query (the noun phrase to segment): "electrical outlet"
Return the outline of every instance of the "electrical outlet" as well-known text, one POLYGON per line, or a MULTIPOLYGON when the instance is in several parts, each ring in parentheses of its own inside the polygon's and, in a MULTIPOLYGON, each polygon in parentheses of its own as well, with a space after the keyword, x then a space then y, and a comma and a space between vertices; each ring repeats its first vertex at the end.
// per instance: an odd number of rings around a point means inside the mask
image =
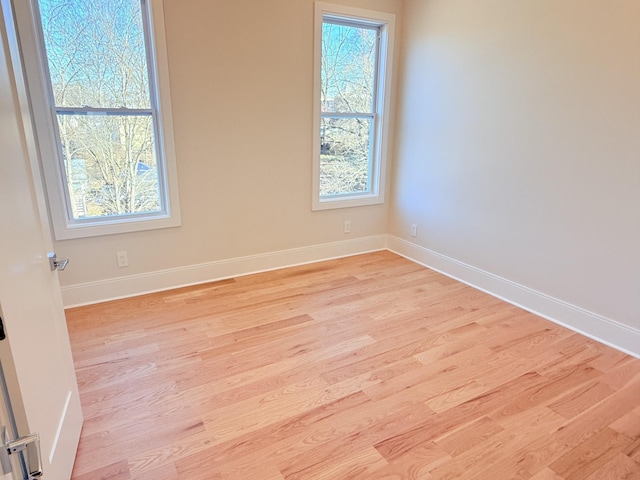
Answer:
POLYGON ((344 233, 346 234, 351 233, 351 222, 350 220, 346 220, 345 222, 344 220, 344 233))
POLYGON ((119 251, 121 252, 117 252, 117 259, 118 267, 121 268, 126 267, 129 265, 128 260, 128 255, 127 251, 119 251))
POLYGON ((416 237, 417 235, 417 231, 418 227, 417 224, 412 224, 411 227, 410 234, 412 237, 416 237))

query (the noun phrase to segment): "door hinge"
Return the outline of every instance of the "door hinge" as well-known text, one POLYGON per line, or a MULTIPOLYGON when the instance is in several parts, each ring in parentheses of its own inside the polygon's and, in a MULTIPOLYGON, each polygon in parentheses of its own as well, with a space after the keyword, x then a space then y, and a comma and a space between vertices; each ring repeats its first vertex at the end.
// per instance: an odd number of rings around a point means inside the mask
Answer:
POLYGON ((5 444, 0 450, 0 463, 3 473, 7 474, 12 471, 11 455, 16 455, 20 456, 22 460, 21 464, 25 470, 28 480, 39 479, 43 476, 41 457, 39 436, 37 433, 24 436, 12 441, 7 441, 7 436, 6 427, 2 426, 2 440, 5 444))

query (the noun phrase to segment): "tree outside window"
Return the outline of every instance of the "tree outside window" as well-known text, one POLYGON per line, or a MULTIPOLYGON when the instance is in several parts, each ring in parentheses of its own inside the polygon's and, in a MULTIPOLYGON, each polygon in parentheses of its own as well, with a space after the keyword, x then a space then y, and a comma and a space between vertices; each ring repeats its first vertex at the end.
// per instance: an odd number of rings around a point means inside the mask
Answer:
POLYGON ((163 211, 163 172, 157 146, 157 121, 151 86, 144 16, 140 0, 38 0, 44 42, 59 144, 59 149, 70 217, 75 220, 153 213, 163 211))

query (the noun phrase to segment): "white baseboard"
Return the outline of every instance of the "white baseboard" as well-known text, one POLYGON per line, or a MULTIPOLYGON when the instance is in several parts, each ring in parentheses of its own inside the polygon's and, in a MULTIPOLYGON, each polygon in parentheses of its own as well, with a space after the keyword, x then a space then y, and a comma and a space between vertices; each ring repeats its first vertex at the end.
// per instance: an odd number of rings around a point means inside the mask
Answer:
POLYGON ((134 296, 235 277, 277 269, 386 249, 388 235, 379 235, 342 241, 223 260, 141 274, 132 275, 110 279, 61 287, 64 306, 68 308, 134 296))
POLYGON ((516 283, 394 236, 388 235, 388 249, 395 253, 471 286, 572 330, 638 358, 640 358, 640 330, 631 327, 516 283))
POLYGON ((66 308, 129 297, 272 270, 386 249, 503 300, 640 359, 640 330, 631 327, 529 288, 467 264, 391 235, 374 236, 248 256, 93 282, 62 287, 62 297, 66 308))

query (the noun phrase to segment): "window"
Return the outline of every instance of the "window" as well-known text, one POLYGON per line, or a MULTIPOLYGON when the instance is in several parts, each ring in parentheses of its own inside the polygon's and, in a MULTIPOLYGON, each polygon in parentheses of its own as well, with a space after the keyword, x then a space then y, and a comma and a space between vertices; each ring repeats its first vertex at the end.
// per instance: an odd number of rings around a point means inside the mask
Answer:
POLYGON ((394 15, 316 2, 314 154, 313 210, 383 203, 384 199, 385 170, 388 130, 388 117, 393 48, 394 15))
POLYGON ((164 41, 161 0, 32 0, 17 12, 34 117, 55 237, 59 239, 82 237, 180 225, 179 214, 164 41))

